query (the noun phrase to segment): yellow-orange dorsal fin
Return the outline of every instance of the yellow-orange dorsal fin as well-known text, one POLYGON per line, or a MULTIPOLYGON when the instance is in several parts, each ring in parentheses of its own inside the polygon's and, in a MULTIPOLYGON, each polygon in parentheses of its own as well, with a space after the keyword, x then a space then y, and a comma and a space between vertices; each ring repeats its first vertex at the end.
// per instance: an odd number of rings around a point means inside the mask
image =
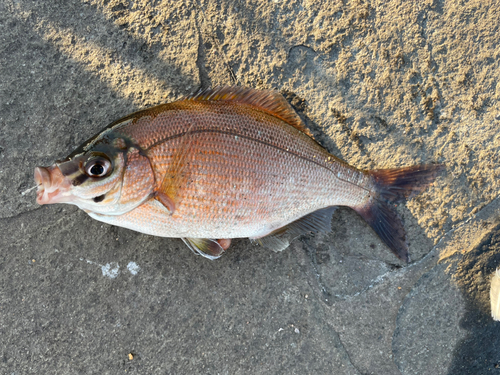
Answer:
POLYGON ((314 137, 294 110, 279 92, 271 90, 260 90, 237 86, 220 86, 213 88, 208 88, 197 92, 185 98, 185 100, 200 101, 224 101, 249 105, 280 119, 311 137, 314 137))

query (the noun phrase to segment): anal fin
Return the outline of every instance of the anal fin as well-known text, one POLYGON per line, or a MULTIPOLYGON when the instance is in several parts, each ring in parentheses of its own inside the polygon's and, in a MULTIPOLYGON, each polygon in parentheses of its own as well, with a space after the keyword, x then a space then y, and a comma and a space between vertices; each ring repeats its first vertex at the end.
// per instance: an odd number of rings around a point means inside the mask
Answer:
POLYGON ((211 260, 214 260, 218 258, 223 254, 225 250, 218 241, 213 239, 195 238, 182 238, 183 241, 195 254, 200 255, 211 260))
POLYGON ((331 222, 332 216, 337 207, 333 206, 318 210, 307 215, 295 221, 275 230, 264 237, 250 239, 253 241, 258 243, 263 246, 271 249, 275 251, 281 251, 287 248, 293 239, 303 234, 308 233, 321 231, 326 232, 331 230, 331 222))
POLYGON ((264 237, 258 238, 250 238, 250 241, 260 245, 276 252, 280 252, 284 250, 288 247, 290 243, 290 239, 282 234, 273 234, 273 232, 268 235, 264 237))

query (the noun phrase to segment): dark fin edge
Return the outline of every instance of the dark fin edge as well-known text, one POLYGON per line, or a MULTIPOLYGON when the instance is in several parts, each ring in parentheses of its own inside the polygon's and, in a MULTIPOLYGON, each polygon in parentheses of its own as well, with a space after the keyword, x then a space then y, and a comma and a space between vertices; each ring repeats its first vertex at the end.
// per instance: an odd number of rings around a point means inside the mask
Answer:
POLYGON ((211 260, 214 260, 222 256, 225 251, 217 241, 212 239, 196 238, 181 238, 183 241, 195 254, 200 255, 211 260))
POLYGON ((407 167, 391 169, 386 169, 369 171, 373 178, 377 191, 382 199, 395 203, 409 199, 425 190, 446 167, 441 164, 431 164, 427 165, 419 165, 407 167))
POLYGON ((254 239, 251 238, 251 241, 256 242, 261 245, 275 251, 281 251, 287 248, 293 239, 303 234, 320 231, 327 232, 331 230, 331 222, 332 216, 337 207, 332 207, 334 206, 318 210, 307 215, 278 229, 263 237, 254 239))
POLYGON ((375 186, 374 194, 363 207, 353 207, 365 220, 398 258, 406 262, 410 261, 406 239, 406 235, 402 221, 400 217, 391 204, 407 200, 425 190, 445 168, 443 165, 418 165, 416 166, 394 169, 379 170, 369 171, 373 178, 375 186))
POLYGON ((185 98, 185 100, 200 101, 228 101, 252 106, 284 121, 310 137, 313 138, 312 134, 294 110, 279 92, 268 90, 258 90, 251 88, 236 86, 219 86, 219 87, 203 89, 185 98))
POLYGON ((408 246, 406 242, 406 235, 402 221, 397 212, 385 202, 372 198, 363 208, 354 208, 364 219, 371 227, 379 237, 390 249, 398 258, 408 263, 410 259, 408 252, 408 246))

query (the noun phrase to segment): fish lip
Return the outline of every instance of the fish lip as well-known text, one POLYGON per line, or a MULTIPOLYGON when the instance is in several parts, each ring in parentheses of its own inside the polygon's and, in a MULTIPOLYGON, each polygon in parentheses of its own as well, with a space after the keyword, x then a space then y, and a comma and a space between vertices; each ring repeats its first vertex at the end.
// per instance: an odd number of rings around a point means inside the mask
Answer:
POLYGON ((37 193, 36 201, 39 205, 68 202, 68 194, 71 184, 67 178, 62 173, 57 164, 55 164, 50 167, 36 167, 34 173, 34 178, 37 185, 37 193))

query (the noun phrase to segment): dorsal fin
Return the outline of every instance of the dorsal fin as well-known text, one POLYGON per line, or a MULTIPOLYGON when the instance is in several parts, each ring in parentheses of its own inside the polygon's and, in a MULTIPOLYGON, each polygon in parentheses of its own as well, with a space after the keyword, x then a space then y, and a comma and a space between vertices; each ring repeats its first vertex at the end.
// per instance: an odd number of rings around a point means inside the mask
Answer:
POLYGON ((200 101, 225 101, 249 105, 280 119, 309 136, 313 137, 312 133, 307 128, 294 110, 281 94, 272 90, 259 90, 251 88, 247 88, 238 86, 219 86, 219 87, 203 89, 185 98, 185 100, 200 101))

